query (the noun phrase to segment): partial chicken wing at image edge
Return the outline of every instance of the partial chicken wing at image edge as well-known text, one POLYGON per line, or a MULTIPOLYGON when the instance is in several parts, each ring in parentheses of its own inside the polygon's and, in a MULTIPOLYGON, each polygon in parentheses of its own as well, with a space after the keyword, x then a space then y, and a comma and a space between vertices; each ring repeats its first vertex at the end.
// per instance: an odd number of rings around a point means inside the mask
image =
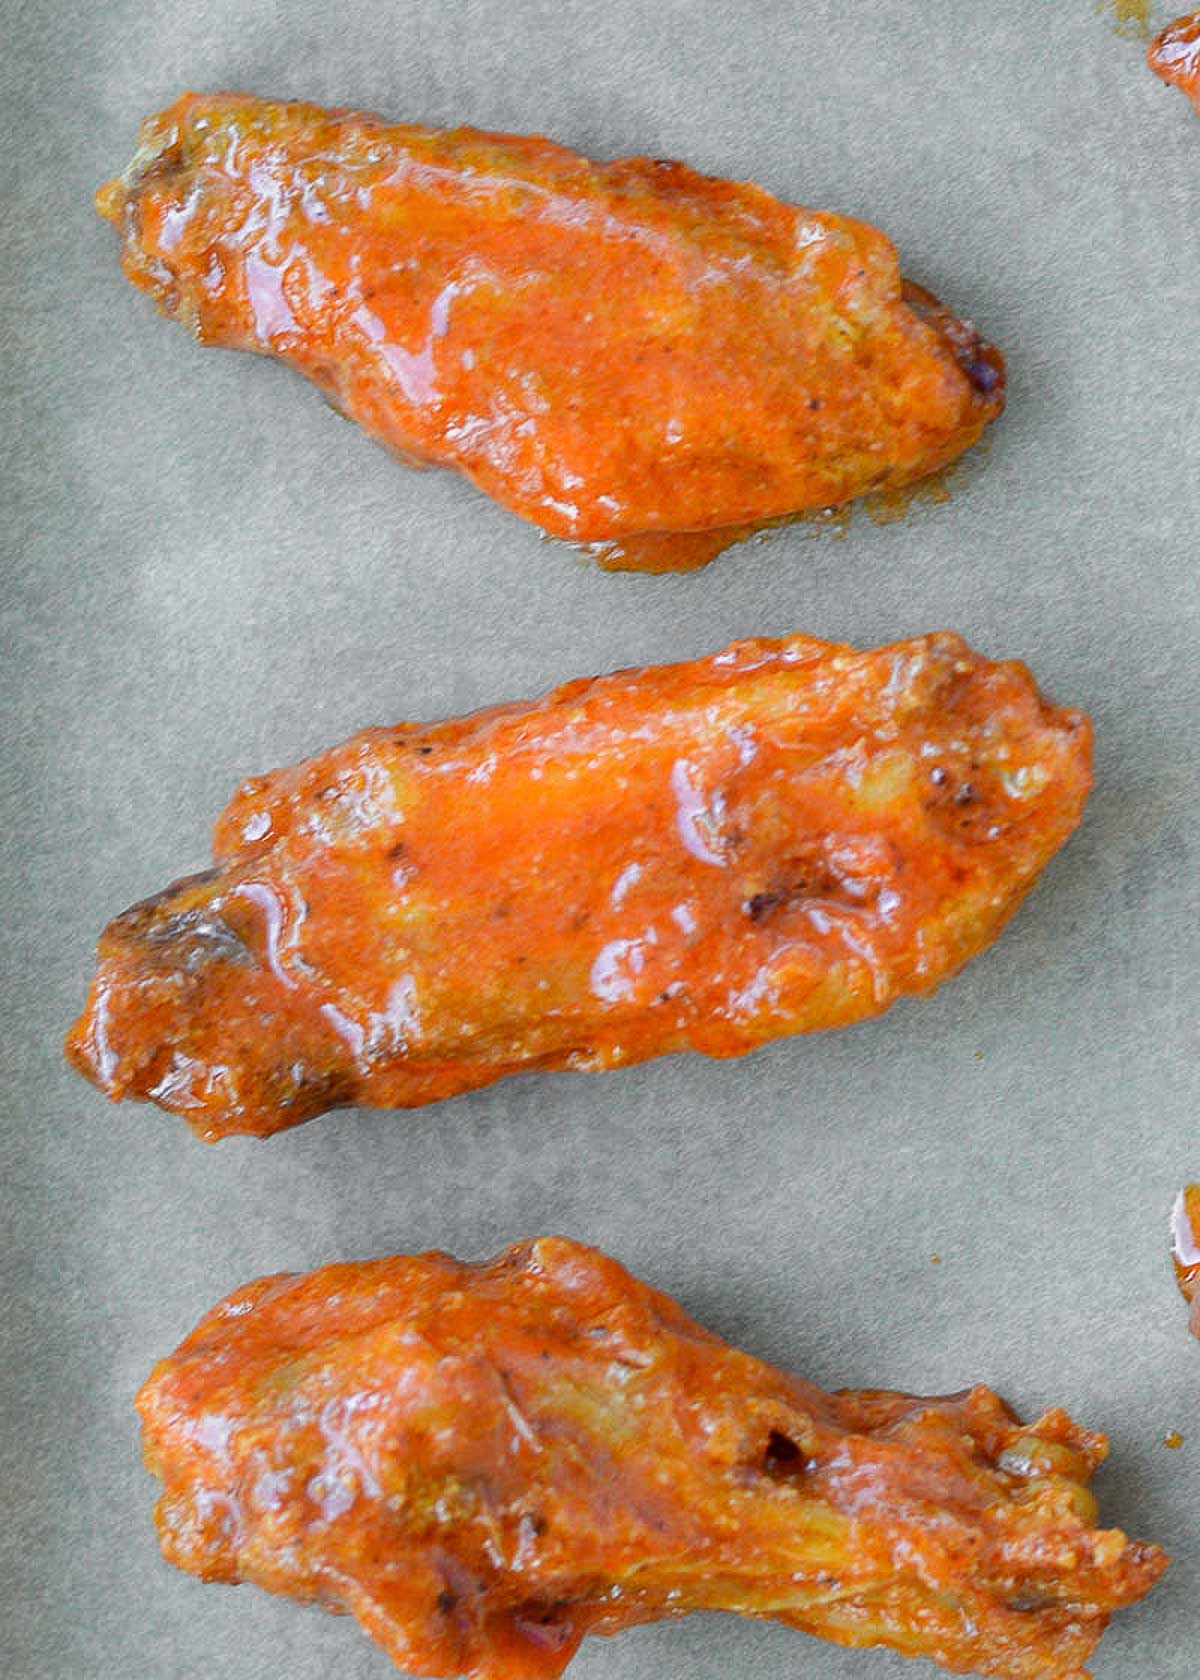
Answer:
POLYGON ((1195 11, 1180 18, 1163 30, 1150 45, 1148 56, 1150 66, 1165 82, 1179 88, 1191 102, 1200 116, 1200 11, 1195 11))

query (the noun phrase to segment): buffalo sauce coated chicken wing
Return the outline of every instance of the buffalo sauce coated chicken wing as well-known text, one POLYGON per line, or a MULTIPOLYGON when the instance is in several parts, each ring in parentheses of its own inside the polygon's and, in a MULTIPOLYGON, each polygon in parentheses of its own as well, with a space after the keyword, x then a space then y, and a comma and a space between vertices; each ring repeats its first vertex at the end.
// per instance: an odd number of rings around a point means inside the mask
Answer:
POLYGON ((805 638, 742 642, 711 658, 570 683, 541 700, 434 725, 370 730, 307 763, 244 783, 216 827, 216 866, 127 911, 105 929, 88 1006, 67 1041, 70 1058, 113 1097, 142 1096, 183 1115, 202 1137, 273 1132, 341 1104, 413 1107, 532 1068, 604 1069, 683 1049, 733 1056, 782 1035, 853 1022, 882 1012, 901 994, 929 992, 990 941, 1080 818, 1090 781, 1090 729, 1083 715, 1044 703, 1023 665, 985 661, 953 634, 936 634, 866 653, 805 638))
POLYGON ((1191 1330, 1200 1338, 1200 1183, 1191 1183, 1181 1191, 1173 1208, 1171 1226, 1171 1249, 1176 1278, 1181 1291, 1191 1306, 1191 1330))
POLYGON ((738 643, 716 657, 571 683, 541 700, 442 723, 371 730, 300 766, 244 783, 215 829, 215 869, 182 881, 108 925, 87 1007, 67 1042, 73 1062, 112 1096, 142 1096, 183 1115, 202 1137, 273 1132, 341 1104, 413 1107, 532 1068, 604 1069, 685 1048, 728 1057, 785 1034, 844 1024, 880 1013, 902 994, 928 992, 989 942, 1079 819, 1090 784, 1090 729, 1083 715, 1045 704, 1023 665, 989 663, 947 633, 864 653, 802 637, 738 643))
POLYGON ((203 342, 273 353, 316 381, 343 411, 408 461, 453 466, 500 503, 559 537, 601 546, 606 563, 660 570, 697 566, 755 525, 919 479, 959 456, 1003 407, 1001 356, 918 287, 902 287, 893 245, 864 223, 785 205, 754 186, 707 178, 680 164, 632 158, 598 165, 542 138, 392 125, 370 115, 245 97, 189 94, 146 123, 131 167, 97 195, 100 212, 120 231, 125 272, 203 342))
POLYGON ((404 1671, 487 1680, 553 1680, 586 1635, 707 1609, 772 1619, 847 1646, 883 1645, 960 1670, 1021 1680, 1077 1680, 1112 1611, 1143 1596, 1167 1564, 1159 1550, 1098 1527, 1088 1481, 1106 1446, 1057 1410, 1026 1426, 986 1387, 936 1400, 876 1391, 829 1394, 726 1345, 604 1255, 561 1238, 542 1238, 475 1266, 436 1253, 264 1278, 225 1299, 153 1373, 139 1395, 147 1464, 164 1484, 156 1518, 165 1557, 208 1581, 245 1582, 352 1614, 404 1671))
POLYGON ((1179 88, 1191 101, 1200 115, 1200 9, 1180 18, 1162 31, 1152 43, 1149 52, 1149 64, 1164 81, 1179 88))

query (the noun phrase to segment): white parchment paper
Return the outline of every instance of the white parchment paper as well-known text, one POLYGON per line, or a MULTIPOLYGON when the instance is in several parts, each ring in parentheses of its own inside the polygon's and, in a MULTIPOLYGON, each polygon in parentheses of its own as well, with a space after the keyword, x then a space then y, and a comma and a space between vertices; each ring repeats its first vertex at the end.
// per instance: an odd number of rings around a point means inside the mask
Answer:
MULTIPOLYGON (((157 0, 6 0, 0 57, 2 450, 3 964, 0 1671, 12 1680, 382 1680, 389 1664, 351 1625, 254 1593, 203 1588, 159 1560, 130 1396, 143 1377, 224 1291, 264 1271, 434 1245, 475 1257, 531 1233, 560 1230, 604 1245, 723 1334, 822 1383, 948 1391, 985 1379, 1028 1412, 1059 1402, 1113 1442, 1098 1488, 1105 1519, 1169 1547, 1176 1565, 1150 1600, 1115 1623, 1097 1664, 1101 1680, 1190 1680, 1196 1670, 1200 1357, 1166 1267, 1164 1223, 1177 1184, 1200 1173, 1199 890, 1200 124, 1091 0, 692 0, 157 0), (344 1112, 272 1140, 204 1147, 154 1109, 110 1105, 65 1068, 58 1041, 81 1002, 99 926, 127 904, 206 861, 209 824, 241 777, 316 751, 368 723, 442 716, 617 666, 697 655, 740 635, 801 630, 867 645, 945 625, 993 655, 1023 656, 1052 695, 1090 709, 1098 729, 1098 785, 1085 825, 998 944, 936 997, 842 1034, 782 1043, 732 1065, 682 1058, 605 1076, 528 1077, 409 1116, 344 1112), (858 515, 845 541, 790 529, 685 578, 603 576, 446 475, 406 473, 283 369, 252 357, 203 353, 126 284, 90 193, 129 158, 139 120, 190 85, 368 106, 399 118, 544 132, 592 153, 665 155, 877 222, 899 242, 906 269, 990 333, 1010 357, 1010 410, 942 505, 886 527, 858 515)), ((901 1658, 836 1650, 779 1628, 706 1618, 590 1643, 575 1662, 578 1680, 900 1679, 901 1658)))

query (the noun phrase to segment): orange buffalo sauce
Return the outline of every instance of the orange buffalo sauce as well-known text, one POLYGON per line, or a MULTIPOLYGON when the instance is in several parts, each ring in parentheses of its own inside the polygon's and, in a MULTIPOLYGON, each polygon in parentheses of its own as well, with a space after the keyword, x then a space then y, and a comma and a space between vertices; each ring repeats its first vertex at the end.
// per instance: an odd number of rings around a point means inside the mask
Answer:
POLYGON ((920 287, 902 281, 891 241, 859 221, 784 204, 755 186, 708 178, 680 164, 639 158, 596 164, 545 139, 389 124, 370 115, 242 97, 189 94, 146 124, 130 168, 98 194, 98 209, 120 232, 125 273, 205 342, 275 354, 316 382, 340 408, 407 461, 452 466, 510 510, 570 542, 599 545, 604 566, 690 570, 765 522, 904 486, 939 470, 975 441, 1004 405, 1002 357, 920 287))
POLYGON ((244 1582, 353 1614, 405 1672, 485 1680, 555 1680, 585 1637, 705 1609, 768 1618, 844 1645, 889 1647, 961 1670, 1018 1680, 1077 1680, 1112 1611, 1142 1597, 1167 1565, 1159 1549, 1099 1527, 1089 1480, 1107 1445, 1056 1409, 1025 1425, 986 1387, 928 1400, 880 1391, 830 1393, 728 1346, 605 1255, 560 1237, 520 1244, 488 1264, 464 1265, 443 1254, 395 1257, 258 1280, 222 1301, 151 1375, 138 1397, 147 1463, 163 1484, 156 1519, 165 1557, 209 1582, 244 1582))

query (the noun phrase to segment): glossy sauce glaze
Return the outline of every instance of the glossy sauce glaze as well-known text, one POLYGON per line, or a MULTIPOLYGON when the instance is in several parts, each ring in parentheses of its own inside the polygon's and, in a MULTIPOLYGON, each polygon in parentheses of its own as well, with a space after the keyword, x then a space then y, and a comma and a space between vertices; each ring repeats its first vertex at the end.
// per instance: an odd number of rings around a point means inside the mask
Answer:
POLYGON ((1107 1446, 1057 1410, 1026 1426, 986 1387, 935 1400, 879 1391, 828 1393, 727 1346, 606 1256, 561 1238, 540 1238, 475 1267, 439 1254, 329 1266, 312 1274, 263 1278, 225 1299, 153 1373, 139 1395, 147 1465, 164 1484, 156 1518, 164 1556, 208 1581, 244 1582, 351 1613, 406 1672, 487 1680, 553 1680, 585 1637, 702 1609, 769 1618, 847 1646, 883 1645, 960 1670, 1021 1680, 1077 1680, 1113 1609, 1142 1597, 1167 1565, 1160 1550, 1098 1527, 1088 1481, 1107 1446))
POLYGON ((1178 87, 1191 101, 1200 115, 1200 11, 1196 11, 1178 19, 1161 32, 1152 43, 1148 55, 1151 68, 1168 84, 1178 87))
POLYGON ((338 407, 409 462, 453 466, 503 505, 563 539, 602 546, 603 564, 652 570, 691 569, 766 521, 909 483, 941 468, 975 441, 1003 406, 1003 358, 921 288, 901 281, 894 246, 865 223, 786 205, 754 186, 704 177, 680 164, 636 158, 597 165, 545 139, 392 125, 370 115, 244 97, 188 95, 146 123, 131 167, 98 194, 98 209, 120 232, 125 273, 205 342, 276 354, 319 384, 338 407))
POLYGON ((1090 727, 1082 714, 1046 704, 1023 665, 987 662, 948 632, 865 653, 803 637, 738 643, 712 658, 569 683, 545 698, 442 723, 370 730, 309 762, 245 783, 215 828, 216 867, 119 916, 104 932, 88 1006, 67 1042, 72 1061, 113 1097, 145 1097, 184 1116, 203 1138, 276 1131, 343 1104, 415 1107, 532 1068, 604 1069, 683 1049, 730 1057, 785 1034, 841 1025, 880 1013, 902 995, 929 992, 991 940, 1079 820, 1090 785, 1090 727))
POLYGON ((1193 1333, 1200 1338, 1200 1184, 1190 1184, 1179 1193, 1172 1212, 1171 1229, 1171 1255, 1179 1288, 1192 1307, 1190 1323, 1193 1333))

